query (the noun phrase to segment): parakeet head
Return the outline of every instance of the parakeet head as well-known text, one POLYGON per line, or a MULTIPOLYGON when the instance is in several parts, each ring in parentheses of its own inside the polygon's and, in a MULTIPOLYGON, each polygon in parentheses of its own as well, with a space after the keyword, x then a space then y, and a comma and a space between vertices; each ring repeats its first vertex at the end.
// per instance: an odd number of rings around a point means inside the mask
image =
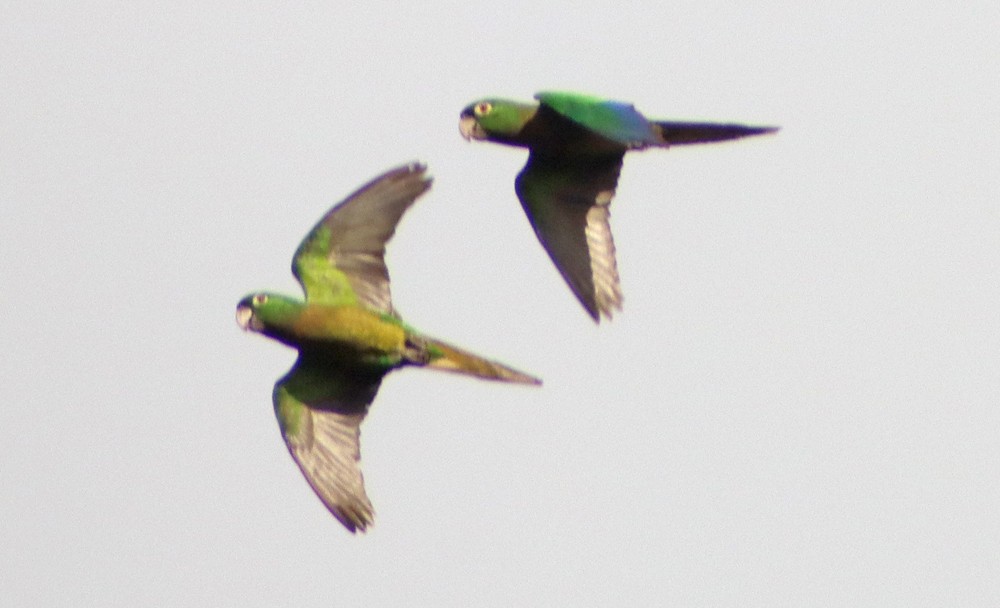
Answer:
POLYGON ((294 322, 301 312, 303 303, 287 296, 265 293, 257 293, 246 296, 238 303, 236 311, 236 319, 241 328, 247 331, 254 331, 277 337, 294 322))
POLYGON ((464 108, 460 115, 460 132, 466 140, 474 139, 480 140, 487 139, 502 141, 516 136, 537 111, 538 103, 525 103, 501 99, 484 99, 473 103, 464 108))

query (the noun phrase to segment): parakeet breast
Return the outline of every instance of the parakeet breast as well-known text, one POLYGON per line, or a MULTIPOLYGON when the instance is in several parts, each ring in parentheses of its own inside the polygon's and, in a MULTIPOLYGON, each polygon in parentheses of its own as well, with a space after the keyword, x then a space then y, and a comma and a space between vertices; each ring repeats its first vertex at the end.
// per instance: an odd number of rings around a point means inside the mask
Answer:
POLYGON ((401 325, 385 319, 383 315, 355 306, 339 306, 307 305, 295 322, 293 329, 301 344, 330 351, 333 355, 342 355, 347 359, 369 361, 382 364, 398 361, 403 355, 405 343, 405 331, 401 325))

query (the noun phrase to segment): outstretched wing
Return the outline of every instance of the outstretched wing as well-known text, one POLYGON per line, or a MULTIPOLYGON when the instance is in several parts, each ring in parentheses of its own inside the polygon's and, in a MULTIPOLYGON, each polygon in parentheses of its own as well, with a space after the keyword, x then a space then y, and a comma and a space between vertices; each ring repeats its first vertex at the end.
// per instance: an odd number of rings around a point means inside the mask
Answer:
POLYGON ((392 311, 388 272, 384 262, 385 245, 392 236, 402 215, 431 184, 431 179, 425 175, 426 167, 419 164, 411 164, 387 172, 359 189, 329 211, 304 239, 293 257, 292 272, 302 285, 308 302, 331 304, 358 304, 387 313, 392 311))
POLYGON ((661 145, 662 141, 648 120, 630 104, 571 93, 557 92, 542 92, 535 95, 540 103, 566 118, 609 140, 616 142, 627 148, 641 148, 651 145, 661 145))
POLYGON ((350 531, 363 530, 373 522, 373 508, 365 492, 360 466, 359 428, 378 389, 383 375, 363 375, 331 365, 318 356, 302 353, 288 374, 276 383, 273 394, 274 408, 288 449, 315 493, 339 521, 350 531))
POLYGON ((609 222, 609 205, 614 195, 624 153, 598 157, 579 157, 549 156, 532 152, 526 165, 517 177, 514 187, 537 236, 573 292, 593 319, 599 322, 601 314, 611 319, 613 309, 621 309, 622 298, 615 256, 615 249, 609 222))

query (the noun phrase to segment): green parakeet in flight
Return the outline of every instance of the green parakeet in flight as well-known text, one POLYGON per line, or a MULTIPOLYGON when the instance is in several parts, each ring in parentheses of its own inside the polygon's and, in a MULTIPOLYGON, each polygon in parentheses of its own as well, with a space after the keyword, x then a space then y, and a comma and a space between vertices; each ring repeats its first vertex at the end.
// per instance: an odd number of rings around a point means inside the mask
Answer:
POLYGON ((304 290, 305 300, 269 293, 250 294, 238 303, 236 317, 241 328, 263 334, 298 350, 298 357, 291 370, 274 385, 273 404, 287 447, 316 494, 340 522, 352 532, 364 529, 373 522, 373 508, 365 492, 359 461, 359 427, 386 373, 405 366, 419 366, 461 373, 492 380, 538 385, 538 379, 423 335, 403 323, 391 304, 388 272, 384 262, 385 247, 403 214, 431 184, 422 165, 412 164, 388 172, 364 186, 329 211, 306 237, 293 256, 292 271, 304 290))
POLYGON ((536 95, 537 102, 528 103, 492 98, 476 101, 461 111, 460 130, 465 139, 485 140, 529 149, 528 162, 516 178, 515 191, 540 241, 573 292, 593 319, 599 322, 602 315, 610 319, 614 309, 621 309, 622 298, 613 240, 609 224, 609 205, 614 195, 625 152, 653 147, 714 142, 774 132, 777 128, 712 123, 648 120, 630 104, 564 92, 544 92, 536 95))

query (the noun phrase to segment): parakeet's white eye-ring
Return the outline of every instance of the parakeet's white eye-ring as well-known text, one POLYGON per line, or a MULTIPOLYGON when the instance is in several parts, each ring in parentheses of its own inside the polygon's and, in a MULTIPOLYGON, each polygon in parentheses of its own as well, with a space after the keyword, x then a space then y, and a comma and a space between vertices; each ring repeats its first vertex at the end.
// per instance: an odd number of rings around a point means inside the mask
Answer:
POLYGON ((483 116, 489 113, 492 109, 492 104, 484 101, 479 103, 475 105, 474 111, 477 116, 483 116))
POLYGON ((266 294, 258 294, 253 297, 253 301, 254 305, 259 306, 266 304, 268 297, 266 294))

